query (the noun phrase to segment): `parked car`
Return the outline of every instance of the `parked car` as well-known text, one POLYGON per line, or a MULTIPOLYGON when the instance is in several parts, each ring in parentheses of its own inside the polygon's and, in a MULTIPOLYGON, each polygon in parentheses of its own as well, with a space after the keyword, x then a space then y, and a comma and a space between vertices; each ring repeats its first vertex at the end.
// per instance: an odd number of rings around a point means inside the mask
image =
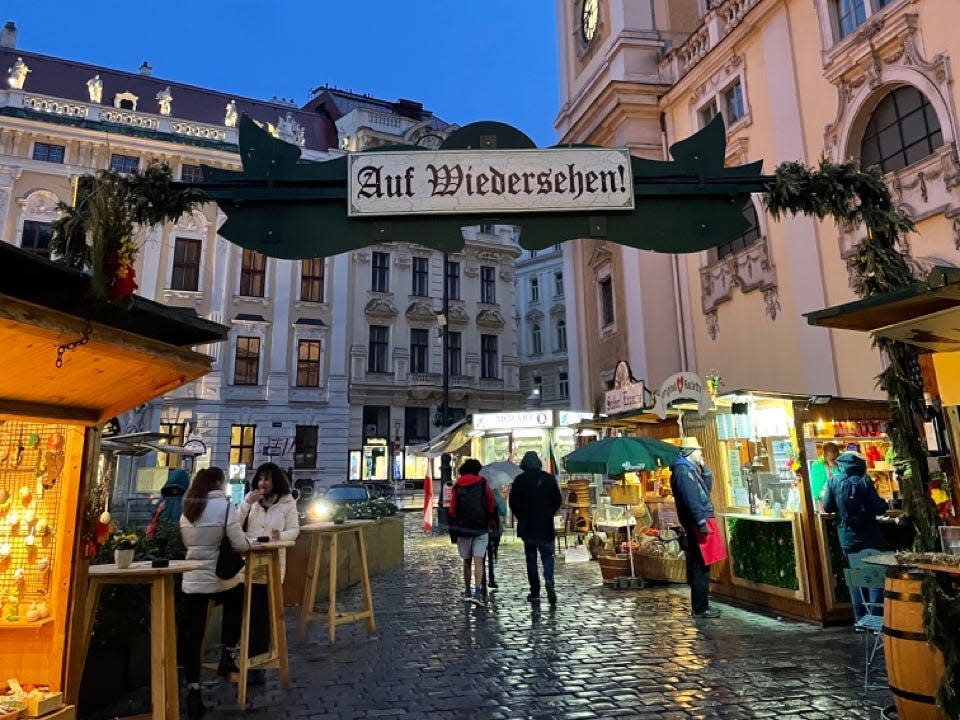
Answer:
POLYGON ((350 483, 332 485, 315 500, 310 505, 309 521, 326 521, 330 520, 337 508, 365 503, 370 499, 370 494, 367 488, 359 484, 350 483))

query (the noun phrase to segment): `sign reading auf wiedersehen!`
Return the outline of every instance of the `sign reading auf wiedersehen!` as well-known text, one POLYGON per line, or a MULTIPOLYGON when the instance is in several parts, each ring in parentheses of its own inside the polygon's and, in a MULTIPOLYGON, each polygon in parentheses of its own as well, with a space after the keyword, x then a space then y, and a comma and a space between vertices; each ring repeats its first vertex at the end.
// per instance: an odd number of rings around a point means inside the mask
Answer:
POLYGON ((597 210, 631 210, 635 207, 630 154, 627 148, 570 148, 541 150, 364 152, 348 155, 348 215, 354 216, 494 212, 547 212, 597 210))

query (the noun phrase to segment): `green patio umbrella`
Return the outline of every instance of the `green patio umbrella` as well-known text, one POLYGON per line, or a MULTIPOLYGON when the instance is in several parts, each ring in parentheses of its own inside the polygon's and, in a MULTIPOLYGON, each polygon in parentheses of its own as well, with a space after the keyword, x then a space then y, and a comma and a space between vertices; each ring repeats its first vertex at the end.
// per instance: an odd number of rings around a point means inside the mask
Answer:
POLYGON ((678 447, 655 439, 638 437, 617 437, 603 439, 589 444, 565 456, 563 460, 564 469, 568 472, 576 472, 616 475, 626 472, 654 470, 661 466, 669 466, 679 453, 678 447))

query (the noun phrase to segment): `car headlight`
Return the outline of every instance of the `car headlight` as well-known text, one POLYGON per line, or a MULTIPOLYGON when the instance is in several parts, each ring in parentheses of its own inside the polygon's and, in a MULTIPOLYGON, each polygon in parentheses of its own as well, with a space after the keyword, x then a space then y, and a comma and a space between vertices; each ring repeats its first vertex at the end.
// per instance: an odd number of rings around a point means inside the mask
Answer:
POLYGON ((333 513, 333 507, 330 502, 322 499, 318 499, 311 504, 311 514, 318 520, 324 521, 329 519, 333 513))

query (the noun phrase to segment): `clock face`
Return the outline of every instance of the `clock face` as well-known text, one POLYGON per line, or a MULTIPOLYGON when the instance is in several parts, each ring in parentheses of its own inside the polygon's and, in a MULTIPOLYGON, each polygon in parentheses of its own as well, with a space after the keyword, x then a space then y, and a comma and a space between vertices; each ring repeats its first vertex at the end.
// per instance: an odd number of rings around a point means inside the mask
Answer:
POLYGON ((581 23, 581 33, 584 41, 588 43, 592 40, 595 34, 598 22, 599 13, 598 0, 582 0, 581 23))

